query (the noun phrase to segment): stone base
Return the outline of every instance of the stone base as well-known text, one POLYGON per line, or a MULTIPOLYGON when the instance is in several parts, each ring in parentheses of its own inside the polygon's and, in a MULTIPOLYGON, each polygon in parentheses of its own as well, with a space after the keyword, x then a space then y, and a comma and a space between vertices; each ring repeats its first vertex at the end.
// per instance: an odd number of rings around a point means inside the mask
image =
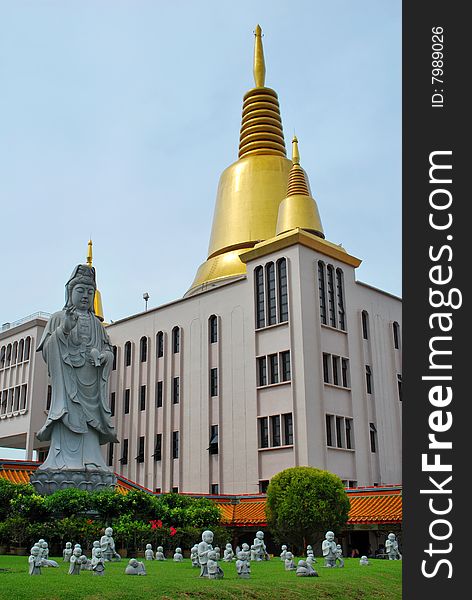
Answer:
POLYGON ((99 491, 115 487, 117 482, 117 479, 113 472, 100 470, 67 470, 37 469, 30 477, 30 481, 38 493, 45 495, 51 494, 61 489, 72 488, 70 487, 88 491, 99 491))

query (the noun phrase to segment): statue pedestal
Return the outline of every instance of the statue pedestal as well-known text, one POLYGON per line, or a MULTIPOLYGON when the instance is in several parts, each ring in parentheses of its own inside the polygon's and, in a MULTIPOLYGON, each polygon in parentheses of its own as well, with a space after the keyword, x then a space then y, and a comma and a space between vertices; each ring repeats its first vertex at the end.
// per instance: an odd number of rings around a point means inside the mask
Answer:
POLYGON ((73 488, 89 491, 99 491, 115 487, 117 482, 117 478, 113 472, 100 470, 71 470, 37 469, 30 477, 30 481, 38 493, 45 495, 51 494, 60 489, 73 488))

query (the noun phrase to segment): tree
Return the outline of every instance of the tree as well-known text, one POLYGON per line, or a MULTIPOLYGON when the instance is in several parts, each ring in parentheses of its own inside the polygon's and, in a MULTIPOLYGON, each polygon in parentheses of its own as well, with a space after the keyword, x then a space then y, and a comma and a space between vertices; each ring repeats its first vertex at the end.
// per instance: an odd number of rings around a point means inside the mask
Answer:
POLYGON ((311 467, 293 467, 280 472, 272 478, 267 491, 266 514, 268 525, 275 538, 280 542, 288 543, 300 550, 305 547, 307 541, 312 543, 328 530, 336 531, 344 526, 348 518, 350 503, 340 478, 330 472, 311 467))

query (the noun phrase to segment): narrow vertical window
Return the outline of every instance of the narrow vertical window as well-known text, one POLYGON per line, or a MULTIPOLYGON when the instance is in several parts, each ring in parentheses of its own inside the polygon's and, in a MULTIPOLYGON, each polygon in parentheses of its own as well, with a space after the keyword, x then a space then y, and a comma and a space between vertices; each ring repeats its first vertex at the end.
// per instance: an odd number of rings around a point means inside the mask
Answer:
POLYGON ((2 415, 6 414, 7 408, 7 393, 5 390, 4 392, 0 391, 0 414, 2 414, 2 415))
POLYGON ((269 448, 269 441, 268 420, 267 416, 259 419, 259 448, 269 448))
POLYGON ((48 384, 47 391, 46 406, 46 410, 49 411, 50 409, 52 397, 52 386, 48 384))
POLYGON ((283 258, 277 261, 278 289, 278 300, 279 322, 284 322, 288 321, 288 292, 287 269, 286 259, 283 258))
POLYGON ((339 325, 340 329, 344 331, 346 329, 345 324, 345 312, 344 299, 343 278, 343 274, 342 270, 338 268, 336 271, 336 285, 337 297, 338 311, 339 325))
POLYGON ((327 445, 329 446, 333 446, 333 440, 332 423, 332 419, 331 415, 326 415, 326 433, 327 445))
POLYGON ((370 442, 371 452, 375 453, 376 451, 376 439, 377 431, 375 425, 372 423, 369 424, 370 434, 370 442))
POLYGON ((400 401, 402 401, 402 376, 401 374, 397 374, 398 395, 400 401))
POLYGON ((108 466, 112 466, 113 465, 114 451, 114 443, 110 442, 108 446, 108 458, 107 462, 108 466))
POLYGON ((210 394, 213 398, 214 397, 218 395, 218 369, 213 367, 210 371, 210 394))
POLYGON ((269 355, 268 359, 269 361, 269 381, 271 384, 278 383, 279 379, 279 374, 278 355, 276 354, 272 354, 274 355, 269 355))
POLYGON ((0 352, 0 368, 3 368, 5 364, 6 352, 6 347, 4 346, 2 346, 0 352))
POLYGON ((263 267, 261 266, 256 268, 254 272, 255 276, 255 284, 256 306, 256 328, 261 328, 265 326, 265 303, 264 282, 264 278, 263 267))
POLYGON ((137 454, 136 459, 138 463, 143 463, 145 459, 145 438, 144 436, 140 436, 138 441, 137 448, 137 454))
POLYGON ((219 485, 217 484, 211 484, 210 489, 210 494, 214 495, 218 495, 219 493, 219 485))
POLYGON ((216 343, 218 340, 218 320, 216 316, 212 315, 209 320, 209 337, 210 343, 216 343))
POLYGON ((124 390, 124 414, 128 414, 130 410, 130 390, 129 388, 124 390))
POLYGON ((179 458, 179 431, 174 431, 172 435, 172 455, 173 459, 175 459, 179 458))
POLYGON ((259 483, 259 493, 266 493, 270 482, 269 480, 260 480, 259 483))
POLYGON ((22 409, 22 410, 26 408, 27 396, 27 384, 23 384, 21 387, 21 396, 20 409, 22 409))
POLYGON ((174 404, 178 404, 180 399, 180 381, 179 377, 174 377, 173 379, 172 392, 172 403, 174 404))
POLYGON ((362 311, 361 315, 362 327, 362 331, 363 339, 368 340, 369 338, 368 314, 366 311, 362 311))
POLYGON ((156 385, 156 406, 157 408, 162 407, 163 403, 163 381, 158 381, 156 385))
POLYGON ((146 407, 146 385, 141 385, 140 390, 140 411, 144 411, 146 407))
POLYGON ((212 425, 210 429, 210 437, 209 446, 208 451, 209 449, 209 454, 218 454, 219 449, 218 432, 218 425, 212 425))
POLYGON ((156 338, 156 345, 157 357, 159 358, 163 356, 164 351, 164 347, 163 332, 161 331, 157 333, 156 338))
POLYGON ((12 363, 15 364, 17 363, 18 353, 18 343, 16 342, 14 342, 13 346, 13 350, 12 363))
POLYGON ((319 292, 320 314, 320 319, 322 324, 327 324, 326 298, 325 275, 325 266, 323 262, 319 261, 318 264, 318 282, 319 292))
POLYGON ((275 268, 274 263, 271 262, 266 265, 267 299, 267 305, 268 325, 272 325, 276 323, 276 291, 275 272, 275 268))
POLYGON ((147 360, 147 356, 148 340, 146 336, 143 336, 140 341, 140 361, 142 362, 146 362, 147 360))
POLYGON ((372 394, 372 371, 370 366, 366 364, 366 389, 368 394, 372 394))
POLYGON ((112 347, 113 355, 113 360, 112 369, 113 371, 116 370, 117 366, 117 347, 116 345, 112 347))
POLYGON ((272 446, 276 447, 281 445, 281 434, 280 419, 280 415, 274 415, 270 417, 271 424, 272 446))
POLYGON ((111 416, 114 416, 115 414, 116 395, 116 393, 114 392, 112 392, 110 398, 110 406, 111 416))
POLYGON ((333 384, 335 385, 339 385, 339 375, 340 359, 337 355, 332 357, 333 377, 333 384))
POLYGON ((290 381, 291 377, 290 351, 285 351, 280 353, 281 363, 281 381, 290 381))
MULTIPOLYGON (((19 343, 18 350, 18 363, 19 363, 23 362, 24 358, 24 339, 21 339, 19 343)), ((0 366, 1 368, 1 364, 0 366)))
POLYGON ((323 362, 323 379, 325 383, 330 383, 330 369, 329 364, 331 355, 324 353, 322 358, 323 362))
POLYGON ((154 454, 153 456, 155 461, 160 461, 162 458, 162 434, 160 433, 156 435, 156 440, 154 454))
POLYGON ((345 421, 345 428, 346 444, 346 448, 351 449, 353 448, 352 429, 352 419, 346 418, 345 421))
POLYGON ((30 356, 31 338, 28 336, 25 340, 24 355, 24 359, 25 361, 29 360, 30 356))
POLYGON ((122 455, 120 459, 120 463, 125 466, 128 462, 128 439, 123 439, 122 451, 122 455))
POLYGON ((393 327, 394 346, 395 350, 400 348, 400 327, 398 323, 399 322, 393 322, 392 328, 393 327))
POLYGON ((339 448, 343 447, 342 430, 342 417, 340 417, 336 416, 335 420, 336 428, 336 444, 339 448))
POLYGON ((177 326, 173 328, 172 333, 172 343, 173 353, 179 353, 180 351, 180 330, 177 326))
POLYGON ((125 362, 124 360, 125 367, 131 365, 131 354, 132 356, 131 349, 131 343, 132 342, 128 341, 125 343, 124 350, 124 356, 125 362))
POLYGON ((21 391, 19 386, 17 386, 16 388, 15 386, 15 391, 14 410, 17 411, 18 411, 20 406, 20 393, 21 391))
POLYGON ((292 413, 288 413, 283 415, 283 423, 284 439, 283 441, 284 445, 293 445, 293 420, 292 413))
POLYGON ((263 386, 267 385, 267 374, 266 357, 261 357, 257 359, 258 371, 258 384, 259 386, 263 386))
POLYGON ((341 359, 342 381, 342 386, 346 388, 350 387, 349 386, 349 363, 348 359, 344 358, 341 359))
POLYGON ((330 326, 335 327, 337 326, 336 315, 335 299, 334 288, 334 268, 330 265, 328 265, 327 268, 328 295, 328 302, 329 322, 330 326))
POLYGON ((6 357, 6 366, 9 366, 11 362, 12 348, 11 344, 8 344, 7 348, 6 357))

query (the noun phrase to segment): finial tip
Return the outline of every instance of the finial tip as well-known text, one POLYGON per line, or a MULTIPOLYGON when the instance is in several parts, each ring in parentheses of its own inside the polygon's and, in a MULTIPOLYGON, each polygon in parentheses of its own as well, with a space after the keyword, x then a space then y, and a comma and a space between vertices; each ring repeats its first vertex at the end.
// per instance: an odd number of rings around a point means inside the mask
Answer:
POLYGON ((293 164, 299 164, 300 162, 300 158, 298 146, 298 140, 296 136, 294 134, 292 141, 292 160, 293 164))

